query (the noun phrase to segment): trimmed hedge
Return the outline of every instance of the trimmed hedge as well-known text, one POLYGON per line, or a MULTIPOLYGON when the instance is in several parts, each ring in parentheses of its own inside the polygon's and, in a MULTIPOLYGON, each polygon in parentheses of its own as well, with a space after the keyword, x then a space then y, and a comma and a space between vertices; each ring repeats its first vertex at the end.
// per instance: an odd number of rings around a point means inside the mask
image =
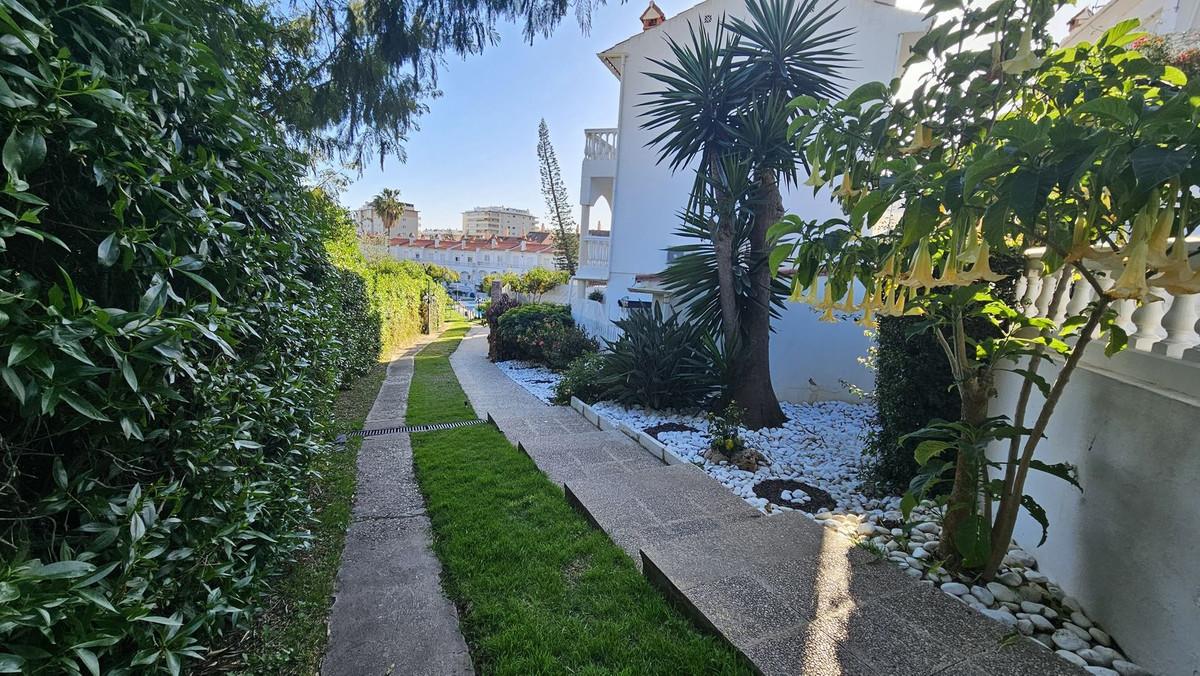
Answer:
POLYGON ((375 358, 379 339, 376 311, 403 326, 388 337, 406 337, 423 285, 406 272, 336 269, 325 246, 346 214, 305 186, 306 158, 294 154, 253 93, 264 53, 228 37, 270 30, 257 7, 162 0, 149 6, 92 0, 71 4, 24 0, 6 2, 0 115, 5 182, 0 195, 0 556, 0 670, 45 673, 185 671, 254 612, 268 579, 307 541, 311 461, 330 450, 326 428, 334 390, 375 358))
MULTIPOLYGON (((913 333, 913 327, 922 320, 915 317, 880 317, 877 333, 875 392, 872 397, 876 407, 878 428, 870 433, 865 450, 867 475, 878 491, 886 493, 904 492, 919 468, 914 457, 916 442, 901 443, 901 437, 924 428, 933 419, 958 420, 960 401, 945 355, 931 333, 913 333)), ((1024 271, 1024 257, 1018 253, 999 253, 991 258, 992 269, 1009 277, 993 285, 992 293, 1009 303, 1015 302, 1016 281, 1024 271)), ((997 329, 985 320, 978 320, 970 330, 975 336, 982 337, 997 329)))

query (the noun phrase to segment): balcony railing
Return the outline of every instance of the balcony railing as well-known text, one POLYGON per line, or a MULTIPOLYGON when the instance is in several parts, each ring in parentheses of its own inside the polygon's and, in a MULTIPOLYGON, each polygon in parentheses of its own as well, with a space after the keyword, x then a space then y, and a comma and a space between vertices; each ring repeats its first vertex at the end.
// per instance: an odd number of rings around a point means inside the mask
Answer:
MULTIPOLYGON (((1200 307, 1200 294, 1180 295, 1171 294, 1160 288, 1152 287, 1151 292, 1161 299, 1139 305, 1131 299, 1114 302, 1113 307, 1117 313, 1117 324, 1128 333, 1128 347, 1138 351, 1151 353, 1170 358, 1200 363, 1200 325, 1197 320, 1200 307)), ((1082 311, 1095 297, 1095 291, 1090 284, 1077 276, 1056 307, 1049 307, 1055 288, 1054 280, 1042 276, 1041 257, 1045 250, 1035 248, 1027 251, 1027 270, 1017 286, 1017 294, 1028 315, 1036 317, 1048 317, 1060 322, 1066 316, 1082 311)), ((1114 283, 1114 274, 1119 267, 1095 265, 1101 285, 1108 287, 1114 283)), ((1200 249, 1200 240, 1193 242, 1189 239, 1189 251, 1200 249)))
POLYGON ((580 238, 580 257, 579 266, 595 267, 607 270, 610 251, 610 242, 609 237, 605 236, 600 237, 591 235, 587 235, 580 238))
POLYGON ((617 129, 585 129, 585 160, 616 160, 617 129))

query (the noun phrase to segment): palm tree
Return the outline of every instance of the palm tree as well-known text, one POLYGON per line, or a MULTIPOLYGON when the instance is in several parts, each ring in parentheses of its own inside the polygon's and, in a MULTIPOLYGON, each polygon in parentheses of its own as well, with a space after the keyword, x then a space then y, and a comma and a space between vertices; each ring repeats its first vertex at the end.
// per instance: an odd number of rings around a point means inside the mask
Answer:
POLYGON ((691 25, 687 44, 668 39, 673 59, 652 61, 663 70, 648 74, 666 87, 643 102, 644 128, 659 132, 652 142, 673 171, 697 163, 696 178, 683 218, 681 234, 704 242, 675 248, 680 254, 666 270, 667 286, 687 302, 694 321, 718 329, 728 358, 736 362, 737 380, 728 384, 730 397, 745 410, 745 424, 752 428, 781 425, 785 420, 771 384, 769 353, 770 322, 781 302, 781 287, 769 263, 768 229, 783 216, 781 182, 794 185, 802 152, 791 143, 788 128, 796 112, 787 104, 800 95, 831 99, 839 93, 840 70, 848 58, 841 43, 852 31, 829 29, 827 25, 838 15, 831 4, 821 6, 814 0, 747 0, 748 20, 723 18, 711 35, 691 25))
POLYGON ((392 188, 385 188, 371 200, 370 206, 383 222, 386 231, 387 245, 390 246, 391 232, 394 225, 402 216, 405 210, 405 205, 400 199, 400 191, 392 188))

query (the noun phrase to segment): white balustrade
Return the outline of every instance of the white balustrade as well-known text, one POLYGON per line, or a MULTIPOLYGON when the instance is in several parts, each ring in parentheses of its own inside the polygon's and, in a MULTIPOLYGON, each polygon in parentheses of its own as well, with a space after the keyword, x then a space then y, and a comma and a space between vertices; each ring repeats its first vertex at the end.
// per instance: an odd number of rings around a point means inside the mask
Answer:
MULTIPOLYGON (((1141 352, 1149 352, 1172 358, 1200 362, 1200 294, 1174 295, 1159 287, 1150 287, 1153 298, 1141 303, 1133 300, 1116 300, 1110 305, 1116 313, 1115 323, 1129 334, 1128 347, 1141 352)), ((1089 282, 1078 274, 1072 276, 1059 304, 1052 308, 1050 304, 1059 272, 1052 277, 1044 277, 1041 262, 1042 248, 1026 250, 1027 262, 1025 274, 1016 287, 1018 301, 1028 316, 1049 317, 1057 322, 1081 312, 1097 297, 1089 282)), ((1118 263, 1088 265, 1103 289, 1111 288, 1120 269, 1118 263)), ((1192 252, 1200 248, 1200 237, 1187 239, 1192 252)))
POLYGON ((585 160, 616 160, 617 129, 611 128, 609 129, 585 129, 585 160))

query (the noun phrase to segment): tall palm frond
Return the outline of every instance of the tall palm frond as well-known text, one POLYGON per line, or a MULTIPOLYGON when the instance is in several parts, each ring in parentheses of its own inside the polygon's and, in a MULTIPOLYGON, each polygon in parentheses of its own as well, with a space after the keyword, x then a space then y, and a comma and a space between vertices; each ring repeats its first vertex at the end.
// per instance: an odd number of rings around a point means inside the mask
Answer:
POLYGON ((844 40, 853 34, 853 29, 828 30, 828 24, 841 13, 831 1, 819 6, 818 0, 802 0, 798 6, 794 0, 748 0, 747 5, 750 21, 734 18, 728 20, 727 27, 733 38, 729 51, 743 61, 754 89, 780 93, 787 101, 803 94, 832 100, 841 94, 840 81, 844 79, 843 70, 852 60, 846 51, 844 40))

